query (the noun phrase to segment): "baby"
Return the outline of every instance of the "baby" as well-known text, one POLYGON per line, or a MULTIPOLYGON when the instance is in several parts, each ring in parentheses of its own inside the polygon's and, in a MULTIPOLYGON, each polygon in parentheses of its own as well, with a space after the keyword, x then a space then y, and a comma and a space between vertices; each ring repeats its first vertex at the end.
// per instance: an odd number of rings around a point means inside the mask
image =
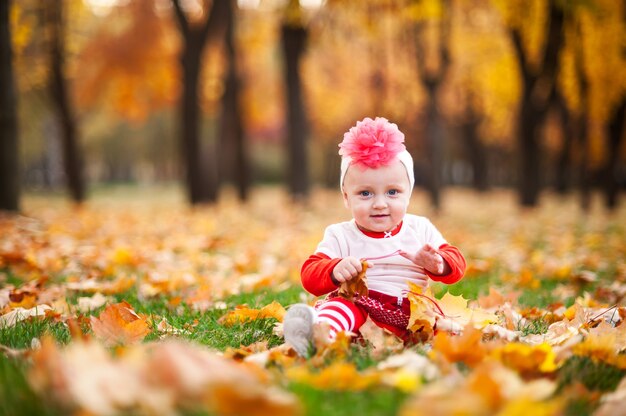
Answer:
POLYGON ((457 248, 448 244, 441 234, 427 218, 406 213, 414 184, 413 160, 403 144, 404 136, 396 125, 381 117, 375 119, 365 118, 344 134, 339 153, 342 157, 340 183, 344 203, 352 215, 352 220, 328 226, 316 250, 303 264, 301 274, 302 286, 313 295, 327 297, 313 308, 305 304, 297 304, 290 307, 284 321, 284 338, 300 356, 308 357, 312 347, 313 325, 323 322, 329 323, 331 338, 341 331, 357 332, 369 316, 375 324, 394 333, 407 343, 411 341, 411 335, 407 328, 410 312, 410 304, 406 296, 409 281, 426 288, 430 279, 448 284, 454 283, 462 278, 466 267, 465 259, 457 248), (356 277, 362 270, 362 259, 368 263, 367 284, 369 291, 368 296, 357 296, 351 301, 337 295, 338 286, 356 277))

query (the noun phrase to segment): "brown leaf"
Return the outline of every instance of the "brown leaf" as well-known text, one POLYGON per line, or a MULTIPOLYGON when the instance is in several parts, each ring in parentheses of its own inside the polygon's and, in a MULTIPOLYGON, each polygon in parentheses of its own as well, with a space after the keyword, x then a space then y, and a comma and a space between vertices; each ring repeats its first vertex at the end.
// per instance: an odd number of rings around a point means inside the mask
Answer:
POLYGON ((366 271, 368 267, 368 263, 365 261, 361 261, 362 269, 360 273, 355 277, 349 280, 342 283, 339 288, 338 293, 339 296, 349 300, 353 299, 355 295, 367 296, 368 292, 366 277, 366 271))
POLYGON ((364 324, 358 329, 364 340, 370 343, 373 349, 373 354, 385 354, 390 351, 401 351, 404 345, 402 340, 389 331, 378 326, 372 320, 368 318, 364 324))

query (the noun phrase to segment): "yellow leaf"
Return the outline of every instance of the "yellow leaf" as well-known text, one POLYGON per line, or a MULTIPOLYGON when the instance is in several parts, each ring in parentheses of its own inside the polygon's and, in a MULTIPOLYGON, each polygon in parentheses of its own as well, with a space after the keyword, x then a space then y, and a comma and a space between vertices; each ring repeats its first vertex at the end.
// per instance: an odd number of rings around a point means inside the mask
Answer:
POLYGON ((509 402, 498 412, 498 416, 526 416, 530 414, 534 416, 553 416, 562 414, 563 406, 563 401, 561 400, 536 401, 525 397, 520 397, 509 402))
POLYGON ((508 367, 517 371, 523 375, 534 375, 538 373, 553 373, 558 367, 555 361, 556 356, 552 348, 549 344, 545 343, 533 346, 520 343, 509 343, 502 347, 495 349, 492 354, 496 358, 508 367))
POLYGON ((497 316, 493 313, 488 312, 479 308, 468 308, 467 305, 468 301, 460 295, 456 296, 446 293, 438 302, 446 317, 450 318, 460 326, 464 326, 471 322, 478 328, 483 328, 492 323, 497 323, 497 316))
POLYGON ((293 367, 287 370, 287 377, 293 381, 310 385, 318 389, 348 391, 361 391, 378 384, 380 380, 380 375, 375 372, 359 372, 356 368, 354 364, 341 361, 336 361, 320 371, 312 370, 305 366, 293 367))
POLYGON ((118 247, 114 252, 111 257, 112 262, 116 265, 120 265, 122 266, 127 265, 131 265, 135 264, 135 258, 128 247, 118 247))
POLYGON ((419 286, 411 283, 409 283, 409 292, 407 296, 410 302, 410 314, 409 323, 407 327, 410 331, 415 332, 425 330, 432 332, 432 327, 435 325, 437 312, 434 303, 434 296, 429 287, 425 290, 419 286))

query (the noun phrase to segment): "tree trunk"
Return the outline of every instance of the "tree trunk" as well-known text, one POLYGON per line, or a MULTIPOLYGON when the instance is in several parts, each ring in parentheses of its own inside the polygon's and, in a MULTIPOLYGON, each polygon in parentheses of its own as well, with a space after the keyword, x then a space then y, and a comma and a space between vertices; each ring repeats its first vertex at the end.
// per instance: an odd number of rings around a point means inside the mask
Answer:
POLYGON ((610 120, 608 126, 608 138, 609 142, 608 151, 608 156, 604 171, 605 204, 608 209, 614 210, 618 205, 618 194, 619 190, 616 176, 620 150, 620 146, 623 141, 625 125, 626 111, 626 99, 623 98, 620 104, 613 114, 613 116, 610 120))
POLYGON ((438 83, 432 83, 427 85, 427 94, 429 98, 427 106, 427 124, 426 128, 427 142, 429 153, 429 166, 428 173, 430 178, 429 183, 429 190, 432 204, 435 209, 439 210, 441 206, 441 199, 442 177, 443 155, 444 145, 443 147, 444 136, 441 118, 438 108, 438 101, 437 97, 438 83))
POLYGON ((519 149, 521 157, 519 175, 519 192, 520 202, 522 206, 536 206, 538 202, 538 198, 541 186, 541 178, 540 174, 541 164, 541 147, 539 142, 541 118, 541 114, 537 108, 533 105, 531 94, 524 94, 522 101, 518 127, 519 149))
POLYGON ((20 192, 19 171, 18 134, 17 113, 17 102, 15 89, 10 29, 10 0, 0 1, 0 210, 19 211, 19 196, 20 192))
POLYGON ((438 91, 444 80, 450 65, 450 38, 451 16, 451 0, 441 0, 442 16, 438 28, 438 44, 439 64, 436 70, 427 70, 426 63, 425 44, 428 38, 424 33, 425 26, 424 22, 416 22, 413 27, 416 52, 418 74, 421 82, 427 92, 428 100, 426 114, 426 144, 428 155, 427 161, 429 182, 428 187, 432 204, 435 210, 439 210, 441 206, 441 196, 444 142, 445 138, 444 131, 444 121, 438 109, 438 91))
POLYGON ((214 34, 222 27, 227 6, 225 1, 214 0, 211 7, 206 0, 204 6, 208 16, 204 23, 196 25, 189 22, 179 0, 172 0, 178 24, 183 40, 182 52, 180 58, 183 76, 183 89, 180 104, 180 126, 182 134, 182 148, 183 164, 186 168, 186 184, 189 203, 194 204, 216 202, 218 195, 218 169, 215 148, 206 149, 201 146, 200 134, 201 114, 198 94, 200 90, 200 79, 203 51, 209 37, 214 34))
POLYGON ((186 165, 186 181, 189 200, 191 204, 213 202, 217 201, 217 180, 216 159, 213 152, 206 152, 201 145, 200 131, 201 121, 201 114, 198 94, 199 88, 199 77, 201 69, 201 56, 203 48, 203 42, 194 35, 186 40, 182 55, 183 79, 183 85, 182 100, 180 104, 180 114, 184 160, 186 165))
POLYGON ((572 171, 572 149, 575 133, 573 127, 573 120, 570 111, 567 107, 565 100, 561 94, 557 93, 554 98, 552 105, 557 113, 561 125, 563 138, 561 147, 557 162, 556 181, 555 187, 557 192, 564 195, 571 187, 570 179, 572 171))
POLYGON ((219 139, 221 143, 220 147, 223 152, 220 167, 220 179, 233 179, 237 188, 239 199, 245 202, 248 198, 250 182, 249 164, 246 152, 240 98, 240 82, 237 69, 236 49, 234 36, 235 30, 235 3, 231 0, 226 0, 228 7, 227 12, 225 42, 228 64, 228 70, 225 82, 225 90, 222 99, 222 108, 220 120, 220 130, 219 139))
POLYGON ((285 62, 285 74, 286 88, 287 135, 289 168, 287 174, 288 189, 292 197, 297 200, 307 199, 309 192, 308 157, 307 145, 308 129, 302 93, 302 85, 300 75, 300 60, 305 50, 308 33, 307 29, 302 26, 294 26, 286 24, 282 26, 282 44, 285 62))
POLYGON ((324 159, 324 169, 323 182, 324 186, 330 189, 337 189, 339 185, 339 176, 341 161, 340 157, 338 157, 338 153, 337 146, 333 141, 332 144, 326 144, 323 149, 324 159))
POLYGON ((557 5, 557 0, 550 0, 546 42, 541 62, 537 65, 531 64, 523 45, 521 33, 519 28, 514 28, 509 31, 519 66, 522 79, 522 96, 519 113, 517 132, 518 149, 521 159, 519 169, 518 185, 519 199, 522 206, 533 207, 538 204, 538 199, 541 188, 541 156, 542 152, 541 141, 541 127, 544 121, 550 99, 554 95, 558 65, 559 53, 563 44, 563 35, 564 13, 557 5))
POLYGON ((589 116, 590 111, 589 108, 590 83, 584 69, 584 60, 582 44, 582 27, 579 21, 577 27, 578 41, 575 46, 575 77, 580 93, 580 112, 577 118, 576 136, 581 152, 580 168, 579 169, 580 175, 581 209, 585 212, 589 212, 591 205, 591 175, 589 163, 589 151, 588 146, 589 140, 588 136, 589 116))
POLYGON ((85 184, 83 173, 81 155, 79 148, 77 126, 69 96, 67 83, 64 74, 65 54, 64 31, 65 24, 64 19, 64 0, 49 2, 44 0, 51 32, 50 45, 50 64, 51 72, 49 82, 50 91, 54 104, 54 109, 56 113, 60 132, 64 171, 69 192, 73 201, 79 204, 85 200, 85 184))
POLYGON ((474 108, 470 98, 467 104, 465 118, 462 123, 461 127, 466 147, 469 157, 473 172, 472 183, 474 189, 480 192, 485 192, 488 188, 488 175, 486 151, 485 147, 478 136, 478 127, 480 123, 480 119, 474 108))

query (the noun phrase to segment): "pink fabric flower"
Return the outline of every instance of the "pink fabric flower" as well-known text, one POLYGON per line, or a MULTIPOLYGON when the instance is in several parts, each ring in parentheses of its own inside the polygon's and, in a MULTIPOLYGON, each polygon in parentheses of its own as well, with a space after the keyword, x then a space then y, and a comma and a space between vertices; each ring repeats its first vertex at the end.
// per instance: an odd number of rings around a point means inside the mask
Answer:
POLYGON ((340 147, 339 154, 343 157, 349 157, 352 164, 365 168, 376 168, 390 164, 398 154, 406 149, 403 143, 405 138, 403 133, 398 129, 397 125, 382 117, 377 117, 373 120, 368 117, 359 122, 347 132, 344 135, 343 142, 338 146, 340 147))

